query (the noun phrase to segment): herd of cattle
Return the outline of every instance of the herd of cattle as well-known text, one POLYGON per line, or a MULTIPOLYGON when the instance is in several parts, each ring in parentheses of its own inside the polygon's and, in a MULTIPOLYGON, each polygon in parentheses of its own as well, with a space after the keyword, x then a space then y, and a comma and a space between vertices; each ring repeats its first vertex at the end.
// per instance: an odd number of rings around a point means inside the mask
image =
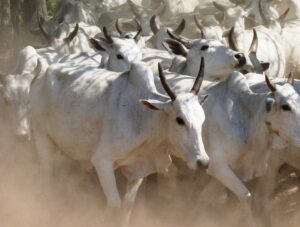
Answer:
MULTIPOLYGON (((299 169, 300 165, 300 95, 300 39, 300 0, 233 0, 229 3, 208 2, 202 5, 200 1, 143 1, 139 3, 132 0, 116 4, 96 6, 78 1, 61 1, 56 15, 51 19, 38 18, 40 31, 46 42, 45 47, 28 46, 20 51, 15 67, 9 75, 1 75, 1 96, 3 100, 3 107, 18 138, 34 143, 43 172, 50 180, 53 169, 52 153, 57 149, 78 161, 90 161, 95 168, 110 208, 122 209, 122 225, 127 226, 137 192, 144 178, 153 173, 165 173, 172 164, 172 156, 177 157, 193 169, 202 166, 209 175, 227 188, 238 198, 244 209, 245 221, 244 226, 272 226, 272 220, 268 214, 279 168, 285 163, 299 169), (114 172, 118 167, 128 180, 127 191, 122 201, 118 191, 114 172), (251 194, 244 183, 257 178, 262 179, 256 187, 262 189, 260 195, 251 194), (254 218, 253 207, 254 202, 261 212, 261 224, 254 218), (205 15, 198 14, 210 6, 205 15), (96 24, 105 24, 100 29, 96 24)), ((211 180, 207 188, 216 186, 211 180)))

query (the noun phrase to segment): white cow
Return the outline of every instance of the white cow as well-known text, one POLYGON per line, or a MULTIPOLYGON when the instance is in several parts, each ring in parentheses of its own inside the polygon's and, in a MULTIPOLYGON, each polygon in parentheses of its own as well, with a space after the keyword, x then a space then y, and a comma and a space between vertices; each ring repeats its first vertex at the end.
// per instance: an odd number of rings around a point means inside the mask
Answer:
POLYGON ((119 72, 128 71, 130 68, 131 63, 142 60, 142 53, 140 48, 138 42, 140 38, 141 30, 132 38, 126 38, 112 37, 107 31, 106 27, 104 26, 103 31, 105 39, 101 38, 100 40, 90 39, 90 41, 94 47, 98 50, 102 52, 102 58, 101 67, 106 69, 119 72))
MULTIPOLYGON (((114 170, 120 168, 128 180, 128 187, 123 204, 123 208, 130 211, 134 202, 136 193, 144 177, 152 173, 165 171, 170 163, 169 153, 162 149, 156 149, 163 144, 173 144, 172 154, 186 161, 189 167, 196 168, 198 162, 206 166, 209 160, 203 145, 201 134, 201 129, 205 116, 197 97, 203 77, 204 62, 202 62, 195 84, 190 92, 175 94, 165 81, 163 70, 159 68, 161 82, 170 98, 158 93, 154 84, 154 78, 150 69, 143 64, 137 63, 133 65, 129 73, 116 73, 98 69, 91 69, 87 67, 71 67, 67 64, 59 64, 49 67, 45 76, 34 81, 30 94, 30 102, 32 110, 33 129, 36 146, 41 163, 45 170, 51 172, 51 156, 53 149, 58 148, 76 160, 89 160, 95 167, 109 207, 114 208, 121 208, 121 200, 117 189, 114 170), (141 104, 153 110, 149 111, 141 104)), ((126 212, 127 221, 130 213, 126 212)))
MULTIPOLYGON (((266 78, 268 91, 272 91, 265 93, 254 93, 249 87, 247 79, 241 74, 237 72, 233 72, 226 80, 208 89, 205 94, 213 97, 208 100, 203 106, 205 112, 207 117, 203 127, 203 136, 206 149, 210 158, 208 174, 214 177, 232 192, 240 200, 248 215, 250 223, 252 214, 250 210, 251 192, 245 187, 244 183, 262 176, 266 173, 268 160, 271 153, 271 149, 280 141, 287 141, 287 143, 299 148, 300 144, 300 96, 288 82, 281 85, 274 85, 270 83, 267 77, 266 78)), ((191 77, 174 78, 171 74, 168 81, 176 91, 183 91, 187 88, 182 83, 186 85, 191 84, 191 77)), ((212 181, 209 188, 214 184, 212 181)), ((205 191, 209 193, 210 189, 205 191)), ((253 224, 249 226, 257 226, 253 224)))
POLYGON ((88 52, 92 52, 93 49, 89 41, 89 38, 93 37, 102 32, 97 26, 89 26, 83 23, 80 23, 75 25, 73 24, 61 23, 57 29, 55 36, 50 35, 46 29, 42 20, 40 18, 39 22, 39 26, 42 33, 47 42, 47 46, 51 46, 61 53, 67 54, 71 53, 88 52))
POLYGON ((223 41, 223 30, 225 14, 223 14, 223 16, 221 20, 219 22, 215 16, 211 15, 207 16, 200 20, 196 18, 198 17, 195 14, 194 19, 195 23, 200 31, 201 35, 201 38, 206 39, 211 39, 216 40, 223 41))
POLYGON ((1 98, 5 99, 4 100, 4 105, 1 111, 6 112, 7 119, 12 126, 13 132, 11 133, 21 140, 30 140, 30 119, 29 96, 29 92, 31 84, 34 79, 36 74, 41 70, 40 64, 37 68, 37 59, 38 55, 33 47, 26 47, 21 51, 17 60, 15 69, 8 75, 1 75, 0 80, 1 98))
POLYGON ((168 30, 169 35, 174 39, 167 39, 166 42, 173 53, 177 55, 180 55, 184 58, 176 58, 173 62, 172 66, 170 69, 171 71, 186 75, 197 76, 197 61, 202 57, 204 57, 206 61, 206 66, 205 79, 214 81, 223 79, 231 72, 236 69, 238 70, 242 68, 246 63, 246 59, 244 54, 232 50, 225 46, 220 41, 216 40, 211 40, 201 39, 191 40, 181 37, 177 36, 168 30))
MULTIPOLYGON (((268 63, 268 69, 266 73, 272 78, 278 77, 282 77, 285 72, 285 65, 286 61, 284 47, 281 38, 279 34, 268 29, 262 26, 259 26, 252 30, 246 30, 240 29, 236 30, 234 26, 230 31, 228 39, 229 39, 229 46, 236 51, 240 51, 250 58, 250 62, 254 67, 254 72, 262 73, 264 68, 265 70, 264 63, 268 63), (259 69, 259 63, 263 63, 263 68, 259 69), (255 54, 251 53, 254 52, 255 54)), ((246 68, 244 68, 250 72, 252 71, 246 68)))
MULTIPOLYGON (((160 27, 160 26, 156 21, 156 16, 153 16, 150 21, 150 26, 153 33, 153 35, 149 41, 151 45, 151 47, 162 50, 165 50, 165 48, 163 45, 164 40, 170 36, 167 34, 167 30, 171 28, 167 27, 160 27)), ((179 25, 173 31, 174 34, 179 35, 182 33, 185 27, 185 20, 183 19, 179 25)))

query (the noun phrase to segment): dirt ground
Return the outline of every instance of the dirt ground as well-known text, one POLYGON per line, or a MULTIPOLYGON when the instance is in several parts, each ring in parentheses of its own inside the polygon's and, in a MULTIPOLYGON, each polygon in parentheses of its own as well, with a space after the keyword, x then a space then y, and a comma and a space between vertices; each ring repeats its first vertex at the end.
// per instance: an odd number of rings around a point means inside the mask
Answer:
MULTIPOLYGON (((0 152, 0 227, 94 227, 109 226, 117 216, 107 220, 105 216, 105 200, 96 175, 93 169, 86 172, 81 169, 79 164, 59 155, 56 158, 56 169, 53 182, 48 182, 40 171, 35 155, 30 146, 26 147, 10 144, 0 152)), ((134 212, 131 226, 136 227, 176 227, 187 226, 191 227, 202 226, 213 227, 226 226, 242 226, 239 222, 241 215, 238 207, 226 203, 218 206, 205 206, 199 203, 197 197, 198 191, 196 182, 200 185, 200 172, 191 172, 189 178, 179 178, 180 190, 169 187, 173 184, 168 184, 169 188, 157 189, 157 177, 151 176, 142 186, 134 212)), ((300 219, 300 200, 299 179, 291 168, 282 172, 278 180, 279 184, 272 205, 272 216, 276 227, 298 227, 300 219)), ((124 186, 121 178, 119 186, 121 191, 124 186)))

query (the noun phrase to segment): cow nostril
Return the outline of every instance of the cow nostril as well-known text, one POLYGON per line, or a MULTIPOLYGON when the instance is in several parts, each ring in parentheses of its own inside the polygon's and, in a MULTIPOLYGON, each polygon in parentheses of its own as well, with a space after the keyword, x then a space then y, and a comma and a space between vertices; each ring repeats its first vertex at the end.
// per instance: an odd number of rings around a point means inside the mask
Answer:
POLYGON ((198 160, 197 163, 198 169, 207 169, 209 164, 209 161, 207 160, 198 160))
POLYGON ((235 58, 240 59, 242 56, 240 54, 236 54, 235 56, 234 54, 235 58))

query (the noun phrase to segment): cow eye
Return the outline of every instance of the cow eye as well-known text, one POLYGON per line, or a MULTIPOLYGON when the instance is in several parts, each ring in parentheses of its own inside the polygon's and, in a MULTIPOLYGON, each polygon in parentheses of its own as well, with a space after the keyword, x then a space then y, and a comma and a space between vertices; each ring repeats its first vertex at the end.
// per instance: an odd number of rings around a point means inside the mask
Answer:
POLYGON ((176 119, 177 124, 181 125, 182 126, 186 125, 185 124, 184 120, 182 118, 178 117, 176 119))
POLYGON ((291 111, 291 109, 289 105, 285 104, 284 103, 281 107, 283 111, 291 111))
POLYGON ((118 53, 117 58, 120 60, 124 59, 124 58, 120 53, 119 55, 118 53))
POLYGON ((208 49, 210 47, 208 45, 204 45, 201 47, 201 51, 204 51, 208 49))

